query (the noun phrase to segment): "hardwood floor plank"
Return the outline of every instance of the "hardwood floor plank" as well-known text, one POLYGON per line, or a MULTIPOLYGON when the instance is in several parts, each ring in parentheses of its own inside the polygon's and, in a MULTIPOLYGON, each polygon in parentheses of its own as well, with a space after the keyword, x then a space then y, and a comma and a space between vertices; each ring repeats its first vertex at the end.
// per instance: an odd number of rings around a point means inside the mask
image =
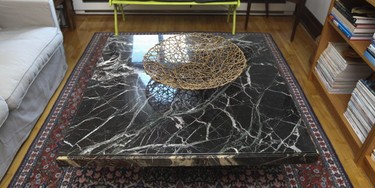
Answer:
MULTIPOLYGON (((268 17, 262 16, 250 16, 248 30, 244 30, 244 16, 237 16, 237 32, 267 32, 271 34, 276 42, 295 75, 320 122, 331 142, 350 179, 355 187, 374 187, 362 169, 357 167, 353 160, 354 155, 339 128, 341 123, 319 85, 315 80, 308 80, 308 74, 310 70, 310 65, 309 60, 315 48, 315 42, 308 34, 301 25, 298 26, 294 42, 290 42, 291 29, 293 18, 289 16, 272 16, 268 17)), ((125 24, 122 20, 119 24, 119 32, 185 32, 192 31, 215 32, 231 32, 231 23, 226 23, 226 16, 184 16, 180 15, 174 16, 140 15, 127 15, 125 24)), ((64 45, 69 66, 69 72, 71 72, 95 32, 113 32, 114 28, 113 19, 113 15, 75 15, 76 30, 70 30, 66 28, 62 28, 64 35, 64 45)), ((29 138, 22 147, 6 175, 1 182, 0 187, 6 187, 15 173, 33 139, 42 125, 57 98, 58 94, 67 78, 67 76, 52 99, 34 129, 29 138)))

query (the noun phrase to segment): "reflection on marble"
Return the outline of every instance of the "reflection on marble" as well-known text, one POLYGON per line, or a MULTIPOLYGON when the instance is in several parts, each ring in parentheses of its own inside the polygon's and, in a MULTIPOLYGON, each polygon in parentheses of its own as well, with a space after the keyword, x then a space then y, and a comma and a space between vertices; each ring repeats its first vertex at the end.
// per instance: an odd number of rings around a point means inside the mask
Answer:
POLYGON ((316 161, 319 155, 309 135, 303 115, 296 104, 288 82, 294 82, 284 78, 278 68, 280 63, 284 63, 282 59, 276 57, 274 53, 281 53, 272 49, 273 42, 269 35, 257 34, 222 35, 239 46, 247 58, 248 66, 241 76, 233 82, 215 89, 190 91, 172 88, 153 81, 143 70, 142 59, 147 50, 170 35, 126 35, 109 38, 100 60, 87 87, 75 118, 65 133, 63 144, 59 151, 58 159, 61 165, 81 166, 88 165, 128 164, 144 166, 183 166, 206 165, 252 165, 294 163, 307 163, 316 161))

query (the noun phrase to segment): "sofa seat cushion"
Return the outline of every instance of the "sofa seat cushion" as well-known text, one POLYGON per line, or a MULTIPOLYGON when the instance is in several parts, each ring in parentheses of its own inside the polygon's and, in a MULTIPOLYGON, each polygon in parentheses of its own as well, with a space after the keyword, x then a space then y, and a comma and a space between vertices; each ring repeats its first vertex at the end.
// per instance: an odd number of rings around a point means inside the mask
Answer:
POLYGON ((9 113, 8 106, 3 98, 0 95, 0 127, 1 127, 7 118, 9 113))
POLYGON ((27 28, 10 30, 4 29, 0 31, 0 95, 6 102, 10 111, 18 108, 30 85, 54 53, 58 45, 62 43, 63 37, 59 28, 53 27, 44 27, 40 28, 27 28))

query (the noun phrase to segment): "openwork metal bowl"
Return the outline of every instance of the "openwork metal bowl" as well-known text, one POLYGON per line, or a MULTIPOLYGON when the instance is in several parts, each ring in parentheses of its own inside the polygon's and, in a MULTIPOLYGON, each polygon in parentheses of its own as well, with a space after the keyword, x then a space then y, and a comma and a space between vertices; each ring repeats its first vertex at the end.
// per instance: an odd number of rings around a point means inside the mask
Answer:
POLYGON ((172 87, 191 90, 208 89, 215 88, 226 84, 236 79, 243 71, 246 66, 246 59, 243 53, 237 45, 226 39, 219 36, 201 33, 193 33, 191 34, 177 35, 164 40, 153 47, 145 54, 143 61, 145 72, 149 75, 156 81, 172 87))

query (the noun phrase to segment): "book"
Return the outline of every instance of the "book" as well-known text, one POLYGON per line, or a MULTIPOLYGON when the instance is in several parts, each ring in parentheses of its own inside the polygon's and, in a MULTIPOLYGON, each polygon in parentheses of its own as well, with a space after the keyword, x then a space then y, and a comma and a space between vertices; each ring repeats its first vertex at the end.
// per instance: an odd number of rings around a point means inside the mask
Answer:
MULTIPOLYGON (((372 123, 365 111, 362 107, 361 105, 365 105, 365 103, 361 102, 357 102, 361 100, 357 98, 353 98, 352 100, 351 98, 348 104, 348 108, 351 108, 354 113, 354 114, 358 119, 361 124, 361 126, 365 129, 366 133, 366 135, 369 133, 372 127, 372 123)), ((356 91, 357 93, 358 91, 359 90, 354 90, 353 93, 356 91)))
POLYGON ((341 14, 335 7, 332 7, 331 12, 331 13, 336 19, 338 21, 353 35, 353 33, 367 33, 372 35, 375 31, 375 24, 373 25, 368 25, 368 27, 366 27, 359 25, 351 23, 348 19, 341 14))
POLYGON ((367 104, 366 107, 370 108, 371 111, 374 116, 375 116, 375 100, 374 83, 375 81, 371 80, 369 80, 361 79, 358 84, 358 87, 361 91, 360 95, 361 94, 362 94, 364 101, 365 99, 367 104))
POLYGON ((335 0, 334 5, 334 6, 338 11, 342 13, 342 15, 348 19, 348 21, 349 21, 354 25, 356 25, 356 17, 355 19, 351 13, 351 8, 347 8, 340 0, 335 0))
POLYGON ((343 16, 347 18, 347 20, 353 24, 353 25, 362 24, 375 24, 375 20, 374 18, 375 8, 368 3, 364 1, 343 0, 335 0, 334 5, 334 6, 338 11, 342 13, 343 16))
POLYGON ((346 110, 344 113, 344 115, 355 132, 361 141, 362 143, 372 129, 375 123, 375 80, 371 79, 360 79, 357 83, 355 88, 353 91, 346 110))
POLYGON ((375 28, 375 23, 371 24, 367 24, 363 23, 365 24, 358 24, 357 23, 356 28, 367 28, 367 29, 371 28, 375 28))
POLYGON ((359 131, 360 131, 364 138, 366 138, 369 132, 369 131, 366 130, 364 124, 361 120, 362 120, 362 116, 356 111, 359 110, 354 107, 349 107, 351 108, 347 108, 347 112, 351 115, 351 117, 356 123, 356 125, 359 131))
MULTIPOLYGON (((348 94, 353 92, 353 90, 358 82, 358 80, 365 78, 372 73, 372 70, 368 68, 368 65, 359 56, 347 43, 339 42, 329 42, 325 50, 321 54, 317 61, 317 64, 315 68, 316 73, 322 83, 325 87, 328 93, 341 94, 348 94)), ((368 121, 367 119, 358 119, 362 122, 368 121)))
POLYGON ((345 113, 344 111, 344 115, 347 120, 351 126, 353 130, 356 134, 358 138, 359 138, 362 143, 365 141, 365 136, 359 131, 358 127, 354 121, 352 120, 352 116, 348 114, 347 110, 345 113))
POLYGON ((358 18, 358 16, 355 21, 355 23, 357 26, 362 25, 371 24, 375 24, 375 19, 362 18, 358 18))
POLYGON ((367 5, 369 4, 362 6, 357 6, 352 8, 351 12, 353 16, 356 16, 356 18, 375 18, 375 8, 371 5, 367 5))
POLYGON ((368 125, 365 121, 365 116, 362 116, 364 115, 360 113, 361 108, 360 107, 358 108, 355 106, 353 106, 353 102, 352 101, 351 105, 347 110, 352 113, 353 117, 351 117, 357 121, 357 125, 362 134, 366 137, 370 131, 372 126, 368 125))
POLYGON ((363 84, 368 90, 371 94, 372 97, 374 98, 372 98, 375 102, 375 80, 371 79, 363 79, 361 80, 360 80, 363 84))
POLYGON ((366 48, 366 52, 365 50, 364 55, 369 62, 373 65, 375 66, 375 58, 366 48))
POLYGON ((371 40, 372 36, 373 33, 355 34, 351 33, 340 21, 338 21, 331 13, 328 17, 337 28, 350 40, 371 40))
POLYGON ((368 117, 368 126, 369 124, 370 128, 375 121, 375 117, 374 114, 375 110, 369 105, 368 106, 367 100, 364 100, 364 97, 362 93, 358 87, 356 87, 353 91, 352 96, 350 100, 351 101, 355 104, 359 106, 355 106, 362 109, 361 110, 365 113, 363 114, 368 117))
POLYGON ((371 55, 375 57, 375 46, 372 44, 370 44, 367 48, 367 49, 370 53, 371 55))
POLYGON ((350 39, 352 35, 346 27, 345 29, 345 26, 340 22, 331 14, 330 13, 329 18, 336 27, 339 28, 340 31, 349 39, 350 39))
POLYGON ((335 4, 336 3, 343 7, 347 12, 347 13, 353 17, 353 16, 370 17, 374 17, 375 9, 374 7, 367 2, 366 1, 362 1, 354 0, 356 1, 350 0, 335 0, 335 4))
POLYGON ((335 7, 332 7, 331 11, 331 15, 346 28, 349 32, 353 33, 353 32, 356 28, 356 24, 351 23, 348 19, 343 16, 335 7))

